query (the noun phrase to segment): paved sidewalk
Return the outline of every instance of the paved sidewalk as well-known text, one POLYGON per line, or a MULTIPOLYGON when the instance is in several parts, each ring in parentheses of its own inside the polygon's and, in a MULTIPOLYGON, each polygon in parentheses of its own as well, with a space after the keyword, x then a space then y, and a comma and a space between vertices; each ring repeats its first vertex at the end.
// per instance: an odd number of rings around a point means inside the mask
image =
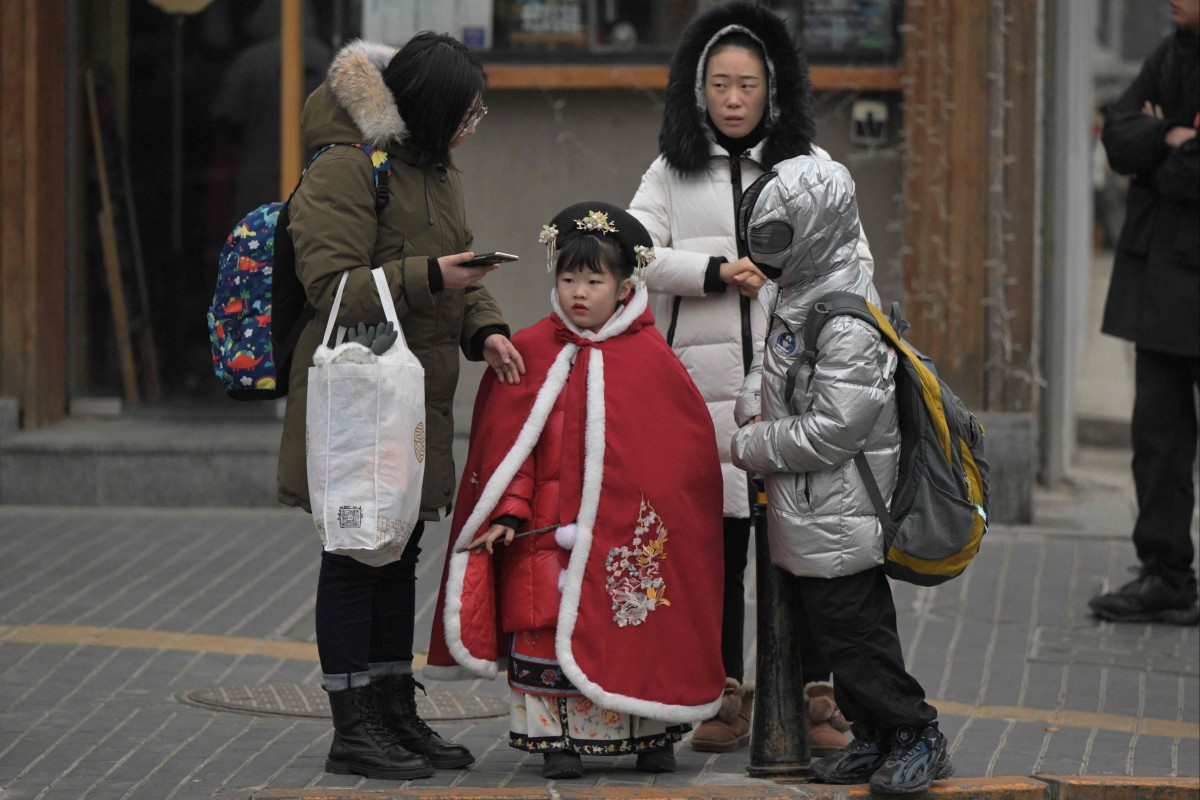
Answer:
MULTIPOLYGON (((446 736, 468 745, 479 758, 476 767, 406 784, 328 775, 321 771, 331 732, 319 696, 312 618, 318 546, 308 518, 299 512, 252 510, 176 510, 0 506, 0 800, 172 800, 325 797, 815 797, 816 787, 782 786, 745 777, 750 754, 706 755, 680 745, 678 773, 653 777, 633 771, 631 759, 586 759, 583 780, 546 785, 538 760, 506 747, 506 717, 462 718, 436 723, 446 736), (272 714, 237 713, 221 707, 255 708, 272 714)), ((1197 797, 1200 787, 1200 652, 1197 628, 1099 623, 1086 614, 1086 598, 1125 579, 1134 556, 1128 537, 1133 511, 1127 454, 1083 451, 1071 485, 1037 494, 1035 525, 992 529, 977 560, 962 578, 933 590, 897 584, 895 591, 909 663, 939 708, 959 775, 937 797, 1044 797, 1027 775, 1099 776, 1114 791, 1117 777, 1185 779, 1136 788, 1129 797, 1197 797)), ((505 689, 501 681, 458 684, 429 683, 429 712, 449 716, 504 712, 505 689)), ((426 534, 419 589, 418 649, 426 645, 447 531, 435 525, 426 534)), ((753 660, 752 625, 745 645, 753 660)))

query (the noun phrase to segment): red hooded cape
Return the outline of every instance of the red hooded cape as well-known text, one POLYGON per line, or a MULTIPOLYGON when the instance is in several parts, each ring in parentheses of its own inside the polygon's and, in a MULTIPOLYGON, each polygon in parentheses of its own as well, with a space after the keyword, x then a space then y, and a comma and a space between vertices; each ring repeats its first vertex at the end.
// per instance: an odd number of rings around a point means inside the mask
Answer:
POLYGON ((535 445, 558 394, 566 392, 560 484, 560 524, 576 522, 573 544, 560 528, 559 542, 571 551, 559 599, 555 651, 564 675, 590 700, 609 709, 671 722, 688 722, 713 715, 719 705, 726 678, 720 655, 723 578, 722 482, 713 426, 699 391, 654 324, 642 288, 598 333, 582 332, 555 314, 518 333, 513 339, 528 372, 517 386, 498 383, 489 369, 482 381, 475 404, 469 452, 461 480, 425 674, 430 678, 494 677, 508 652, 508 635, 500 629, 494 558, 484 550, 455 553, 487 529, 501 496, 535 445))

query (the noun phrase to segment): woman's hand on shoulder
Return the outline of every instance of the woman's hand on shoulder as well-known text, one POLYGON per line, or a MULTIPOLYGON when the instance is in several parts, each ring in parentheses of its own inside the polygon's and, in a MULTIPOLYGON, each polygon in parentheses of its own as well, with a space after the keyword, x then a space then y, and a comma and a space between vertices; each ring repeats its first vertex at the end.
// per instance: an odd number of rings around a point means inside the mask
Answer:
POLYGON ((484 546, 489 554, 493 552, 493 547, 496 542, 503 538, 506 545, 510 544, 513 540, 515 535, 515 529, 507 526, 496 524, 492 524, 485 533, 470 543, 467 547, 472 550, 477 547, 484 546))
POLYGON ((464 253, 442 256, 437 260, 441 271, 445 289, 463 289, 481 282, 484 277, 490 272, 500 268, 500 264, 472 267, 460 266, 474 257, 474 252, 469 251, 464 253))
POLYGON ((500 382, 515 385, 520 383, 521 377, 526 371, 522 356, 509 339, 501 334, 497 333, 488 336, 483 345, 483 356, 488 365, 495 373, 500 382))

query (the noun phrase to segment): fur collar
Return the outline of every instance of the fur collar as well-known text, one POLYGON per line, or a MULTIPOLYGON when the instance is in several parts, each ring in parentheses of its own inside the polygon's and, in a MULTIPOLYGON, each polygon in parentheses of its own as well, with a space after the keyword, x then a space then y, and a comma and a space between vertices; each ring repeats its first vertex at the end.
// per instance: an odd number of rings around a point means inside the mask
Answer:
POLYGON ((379 148, 385 147, 391 139, 402 141, 408 136, 407 126, 400 116, 392 93, 383 80, 383 71, 397 51, 394 47, 359 39, 350 42, 342 48, 332 62, 328 72, 328 82, 335 100, 349 115, 362 134, 364 143, 379 148))
POLYGON ((671 168, 684 176, 707 169, 714 140, 704 119, 707 112, 703 86, 703 72, 707 54, 714 40, 731 28, 744 30, 761 43, 767 55, 770 98, 767 111, 766 139, 760 151, 763 169, 769 169, 781 160, 810 153, 815 132, 815 119, 811 86, 806 59, 789 35, 783 23, 770 9, 745 2, 733 2, 714 7, 696 18, 685 30, 671 62, 663 121, 660 133, 660 151, 671 168))

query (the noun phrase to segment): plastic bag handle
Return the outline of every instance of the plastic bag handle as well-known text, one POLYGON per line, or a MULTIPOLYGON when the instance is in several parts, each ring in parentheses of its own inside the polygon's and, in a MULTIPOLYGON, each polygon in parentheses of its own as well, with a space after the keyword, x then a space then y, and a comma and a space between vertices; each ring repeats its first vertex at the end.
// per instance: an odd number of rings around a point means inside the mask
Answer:
MULTIPOLYGON (((323 338, 321 343, 327 345, 333 333, 343 293, 348 277, 348 271, 344 271, 342 275, 337 289, 323 338)), ((344 327, 339 327, 338 334, 338 340, 335 345, 340 343, 346 332, 344 327)))
MULTIPOLYGON (((405 337, 399 322, 398 317, 383 268, 375 268, 371 270, 380 300, 387 320, 393 323, 401 347, 408 349, 405 337)), ((348 270, 342 273, 331 310, 324 337, 322 341, 327 344, 333 334, 340 305, 349 272, 348 270)), ((337 326, 337 337, 334 346, 340 345, 349 330, 344 326, 337 326)))
POLYGON ((400 324, 383 268, 373 268, 372 273, 375 283, 385 314, 386 319, 393 324, 398 337, 398 344, 404 349, 408 349, 405 337, 400 324))

